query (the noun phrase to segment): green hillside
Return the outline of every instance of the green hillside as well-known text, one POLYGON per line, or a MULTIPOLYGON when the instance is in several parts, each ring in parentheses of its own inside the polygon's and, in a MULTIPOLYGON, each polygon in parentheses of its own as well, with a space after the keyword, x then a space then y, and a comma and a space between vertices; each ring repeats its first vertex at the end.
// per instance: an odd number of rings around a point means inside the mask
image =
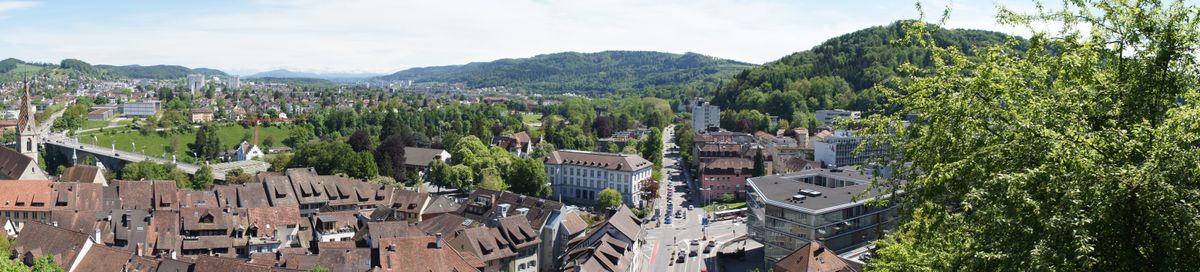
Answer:
POLYGON ((540 55, 531 58, 505 59, 488 62, 479 62, 462 65, 417 68, 409 69, 377 78, 385 80, 412 80, 416 82, 435 82, 464 83, 472 87, 504 86, 542 92, 557 93, 569 92, 586 93, 604 93, 627 89, 637 89, 696 84, 714 84, 754 65, 735 61, 721 59, 694 53, 677 54, 641 51, 607 51, 595 53, 582 53, 570 52, 540 55))
MULTIPOLYGON (((764 115, 772 115, 799 125, 811 123, 811 111, 823 109, 881 110, 882 96, 873 87, 878 84, 892 85, 898 82, 896 68, 905 63, 911 63, 919 67, 926 67, 929 63, 927 50, 909 46, 896 45, 894 41, 903 38, 902 21, 893 24, 868 28, 833 38, 809 50, 798 52, 769 63, 743 71, 722 85, 714 96, 713 103, 734 111, 756 111, 764 115)), ((1022 39, 991 31, 952 29, 934 29, 933 36, 941 46, 954 46, 968 53, 983 46, 1004 42, 1012 38, 1024 44, 1022 39)), ((756 114, 741 114, 748 117, 756 114)))

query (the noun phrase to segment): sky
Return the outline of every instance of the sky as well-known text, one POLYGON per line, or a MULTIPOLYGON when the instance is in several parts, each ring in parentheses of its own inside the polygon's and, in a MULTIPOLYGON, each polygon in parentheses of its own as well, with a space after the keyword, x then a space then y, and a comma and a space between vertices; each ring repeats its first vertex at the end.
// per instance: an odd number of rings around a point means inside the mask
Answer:
MULTIPOLYGON (((913 0, 820 1, 794 0, 445 0, 428 1, 350 0, 159 1, 155 0, 71 1, 0 0, 0 59, 12 57, 28 61, 56 63, 65 58, 77 58, 94 64, 143 65, 168 64, 212 68, 243 75, 275 69, 312 72, 356 72, 389 73, 413 67, 450 65, 568 51, 643 50, 677 53, 694 52, 716 57, 758 64, 776 60, 790 53, 806 50, 832 37, 873 26, 886 25, 898 20, 919 18, 913 0)), ((1025 36, 1020 30, 998 26, 994 20, 996 1, 922 1, 931 22, 937 20, 947 4, 953 7, 947 27, 993 30, 1025 36)), ((1000 4, 1018 10, 1033 9, 1029 1, 1000 4)))

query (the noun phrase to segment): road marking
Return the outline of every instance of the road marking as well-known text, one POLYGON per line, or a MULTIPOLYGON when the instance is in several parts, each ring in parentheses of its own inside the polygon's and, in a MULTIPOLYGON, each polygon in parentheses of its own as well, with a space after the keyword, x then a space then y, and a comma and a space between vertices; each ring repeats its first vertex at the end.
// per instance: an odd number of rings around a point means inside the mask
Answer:
POLYGON ((650 264, 653 265, 659 250, 659 245, 660 241, 658 240, 654 240, 654 244, 652 252, 650 258, 650 264))

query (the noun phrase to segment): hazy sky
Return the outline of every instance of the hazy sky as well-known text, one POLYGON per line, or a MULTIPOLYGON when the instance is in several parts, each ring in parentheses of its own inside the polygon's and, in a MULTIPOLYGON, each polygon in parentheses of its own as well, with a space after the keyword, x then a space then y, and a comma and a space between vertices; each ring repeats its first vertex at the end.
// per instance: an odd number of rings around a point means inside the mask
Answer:
MULTIPOLYGON (((829 38, 866 27, 888 24, 897 20, 918 18, 913 0, 850 1, 752 0, 621 0, 603 1, 557 0, 318 1, 16 1, 0 0, 0 58, 15 57, 23 60, 55 63, 64 58, 77 58, 96 64, 176 64, 191 67, 210 67, 241 74, 281 68, 315 72, 365 72, 388 73, 411 67, 458 64, 566 51, 647 50, 677 53, 693 52, 752 63, 770 62, 787 54, 808 49, 829 38)), ((1024 33, 998 27, 993 18, 996 3, 990 1, 955 1, 949 27, 997 30, 1020 35, 1024 33)), ((925 1, 926 11, 936 19, 947 1, 925 1)), ((1030 3, 1003 4, 1015 9, 1027 10, 1030 3)))

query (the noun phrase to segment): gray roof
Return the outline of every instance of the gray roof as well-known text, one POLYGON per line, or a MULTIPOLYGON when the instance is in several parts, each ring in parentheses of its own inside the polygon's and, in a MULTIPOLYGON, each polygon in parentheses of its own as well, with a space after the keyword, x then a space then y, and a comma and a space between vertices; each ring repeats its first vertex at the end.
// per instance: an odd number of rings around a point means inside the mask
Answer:
POLYGON ((441 158, 440 156, 444 150, 440 149, 436 149, 412 147, 405 147, 404 152, 405 164, 408 165, 425 167, 429 165, 434 160, 443 160, 448 158, 441 158))
POLYGON ((849 170, 814 169, 787 174, 757 177, 746 180, 753 189, 755 193, 762 196, 768 202, 774 205, 787 207, 815 214, 828 212, 828 209, 838 208, 844 205, 861 203, 886 193, 877 189, 861 194, 869 189, 871 177, 855 171, 849 170), (853 181, 850 185, 834 188, 807 183, 801 180, 807 177, 819 177, 817 176, 846 181, 853 181), (806 195, 803 201, 794 201, 793 196, 802 195, 801 190, 815 191, 820 192, 819 196, 806 195))

